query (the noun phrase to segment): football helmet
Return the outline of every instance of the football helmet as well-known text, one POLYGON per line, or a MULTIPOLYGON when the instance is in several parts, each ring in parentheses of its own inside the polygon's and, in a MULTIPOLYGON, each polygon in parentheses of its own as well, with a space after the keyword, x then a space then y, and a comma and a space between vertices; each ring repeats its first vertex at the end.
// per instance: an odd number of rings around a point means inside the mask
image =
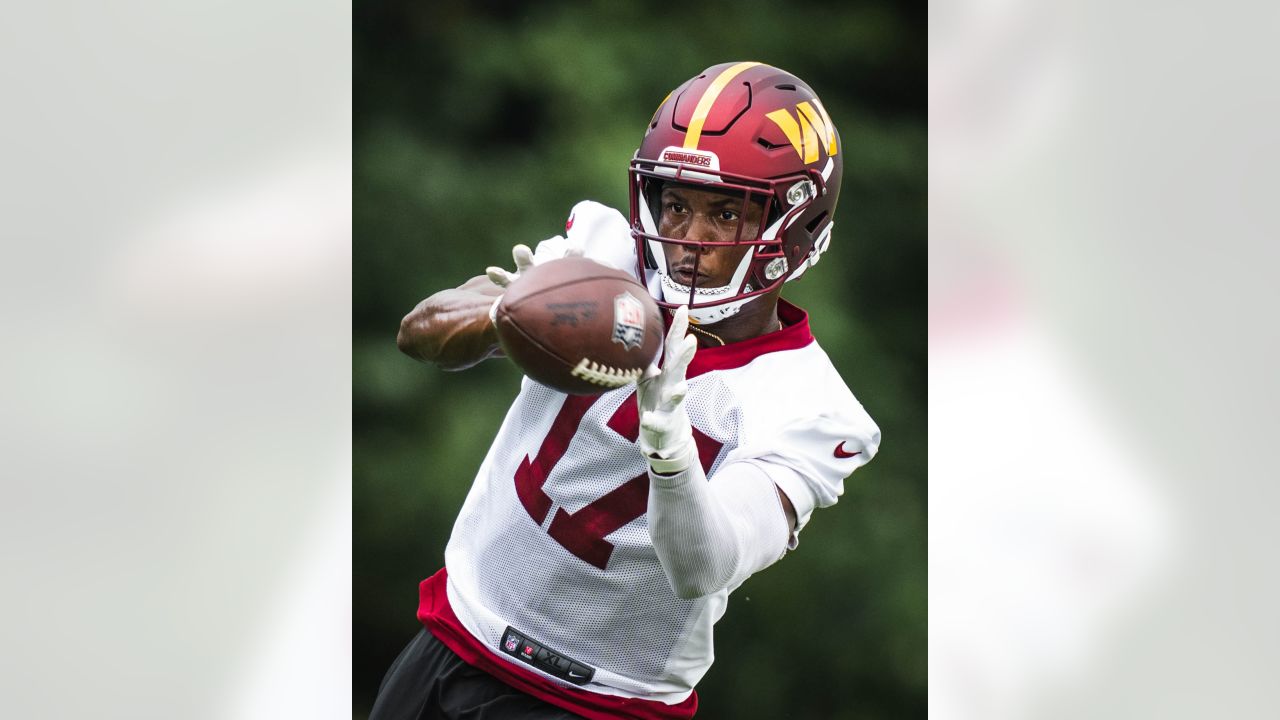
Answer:
POLYGON ((839 136, 825 108, 809 86, 788 72, 755 61, 714 65, 672 91, 659 105, 631 162, 629 177, 631 234, 636 243, 638 270, 663 307, 689 306, 691 322, 709 324, 731 317, 752 299, 798 277, 817 262, 829 244, 842 173, 839 136), (753 237, 744 237, 742 222, 733 241, 688 241, 659 234, 659 196, 666 183, 679 183, 742 197, 744 219, 748 203, 763 204, 763 219, 753 237), (705 250, 712 246, 740 244, 750 246, 728 284, 717 288, 696 287, 696 264, 692 286, 671 279, 662 247, 668 243, 705 250))

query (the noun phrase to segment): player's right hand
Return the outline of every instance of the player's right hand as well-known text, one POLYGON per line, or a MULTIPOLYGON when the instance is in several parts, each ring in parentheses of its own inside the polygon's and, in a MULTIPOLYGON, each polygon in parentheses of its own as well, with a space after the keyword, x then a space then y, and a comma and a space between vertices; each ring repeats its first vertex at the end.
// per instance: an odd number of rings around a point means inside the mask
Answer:
POLYGON ((696 455, 690 422, 684 403, 688 390, 686 377, 687 369, 697 350, 697 338, 687 333, 688 323, 688 307, 677 308, 664 343, 662 368, 651 366, 639 382, 636 394, 639 412, 640 428, 638 443, 655 473, 666 475, 678 473, 689 467, 696 455))

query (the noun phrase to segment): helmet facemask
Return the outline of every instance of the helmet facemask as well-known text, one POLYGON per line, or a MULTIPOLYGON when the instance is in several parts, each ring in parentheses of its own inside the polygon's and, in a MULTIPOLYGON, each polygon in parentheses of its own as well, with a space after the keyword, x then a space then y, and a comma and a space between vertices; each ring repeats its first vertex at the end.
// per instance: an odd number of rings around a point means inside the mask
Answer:
POLYGON ((802 271, 806 263, 795 263, 786 258, 783 242, 789 229, 823 190, 823 179, 817 171, 769 181, 696 168, 684 163, 666 163, 635 159, 631 164, 632 237, 637 241, 638 270, 658 296, 659 305, 668 308, 689 306, 691 321, 701 324, 715 323, 735 315, 750 301, 773 290, 792 277, 798 277, 794 264, 802 271), (665 237, 659 232, 660 192, 667 183, 728 194, 741 199, 737 236, 731 241, 699 241, 665 237), (697 286, 697 266, 706 250, 725 246, 746 246, 747 250, 727 284, 715 288, 697 286), (694 267, 692 285, 684 285, 673 278, 666 260, 665 245, 681 246, 693 249, 694 267), (761 206, 761 221, 751 237, 746 237, 748 209, 753 202, 761 206))

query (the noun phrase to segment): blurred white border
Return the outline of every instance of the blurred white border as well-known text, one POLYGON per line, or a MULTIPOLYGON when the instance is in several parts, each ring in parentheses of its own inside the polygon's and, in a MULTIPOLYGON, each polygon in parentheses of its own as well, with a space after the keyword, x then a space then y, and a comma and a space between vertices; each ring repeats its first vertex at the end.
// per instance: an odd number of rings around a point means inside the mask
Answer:
POLYGON ((0 506, 6 572, 0 710, 6 717, 193 718, 248 717, 347 717, 350 712, 350 564, 351 10, 348 4, 257 2, 125 3, 66 2, 12 7, 0 27, 0 74, 6 105, 0 142, 4 259, 0 264, 0 315, 5 323, 0 448, 6 494, 0 506))
POLYGON ((1030 0, 969 0, 930 7, 930 712, 949 718, 1263 717, 1275 714, 1268 672, 1277 658, 1275 524, 1268 519, 1276 385, 1277 231, 1270 178, 1277 159, 1277 91, 1273 36, 1280 9, 1262 4, 1047 3, 1030 0))

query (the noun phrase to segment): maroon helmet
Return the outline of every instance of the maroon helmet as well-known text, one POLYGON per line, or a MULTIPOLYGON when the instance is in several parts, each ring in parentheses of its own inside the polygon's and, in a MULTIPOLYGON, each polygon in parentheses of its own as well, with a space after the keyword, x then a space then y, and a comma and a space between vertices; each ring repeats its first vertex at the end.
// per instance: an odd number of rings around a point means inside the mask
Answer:
POLYGON ((630 217, 632 235, 637 244, 638 269, 665 308, 688 305, 694 322, 713 323, 737 313, 745 302, 801 275, 829 245, 842 172, 839 138, 831 119, 814 92, 799 77, 756 61, 714 65, 671 92, 657 110, 630 165, 630 217), (676 182, 742 196, 744 218, 748 203, 763 204, 763 220, 755 237, 743 237, 741 224, 733 242, 697 242, 664 237, 658 233, 658 196, 665 183, 676 182), (701 247, 739 244, 751 246, 728 285, 717 289, 683 285, 670 278, 662 248, 664 243, 701 247))

